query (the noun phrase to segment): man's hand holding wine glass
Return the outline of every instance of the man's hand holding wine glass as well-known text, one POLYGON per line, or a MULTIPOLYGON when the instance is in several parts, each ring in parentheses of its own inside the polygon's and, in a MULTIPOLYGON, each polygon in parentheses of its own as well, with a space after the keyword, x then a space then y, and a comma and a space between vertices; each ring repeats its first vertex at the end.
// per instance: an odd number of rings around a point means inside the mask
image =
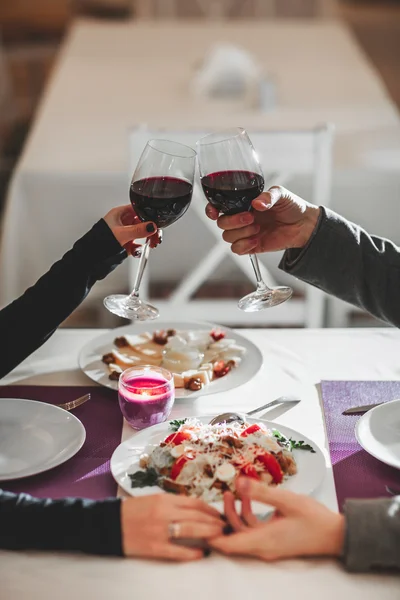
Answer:
POLYGON ((239 213, 234 215, 220 215, 218 210, 209 203, 206 208, 206 213, 209 218, 216 221, 219 228, 223 230, 223 239, 231 245, 232 252, 241 255, 253 253, 273 252, 293 248, 301 248, 306 245, 318 221, 320 209, 310 204, 283 187, 275 186, 252 201, 252 211, 239 213))

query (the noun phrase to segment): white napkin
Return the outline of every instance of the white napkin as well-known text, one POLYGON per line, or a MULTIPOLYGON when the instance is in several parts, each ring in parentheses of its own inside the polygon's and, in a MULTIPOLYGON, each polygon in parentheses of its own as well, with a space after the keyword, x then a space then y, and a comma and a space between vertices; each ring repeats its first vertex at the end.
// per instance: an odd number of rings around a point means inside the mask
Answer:
POLYGON ((257 102, 260 85, 263 79, 263 72, 257 61, 250 53, 233 45, 219 44, 211 48, 193 79, 192 84, 192 90, 195 95, 202 97, 209 97, 231 99, 241 98, 257 102))

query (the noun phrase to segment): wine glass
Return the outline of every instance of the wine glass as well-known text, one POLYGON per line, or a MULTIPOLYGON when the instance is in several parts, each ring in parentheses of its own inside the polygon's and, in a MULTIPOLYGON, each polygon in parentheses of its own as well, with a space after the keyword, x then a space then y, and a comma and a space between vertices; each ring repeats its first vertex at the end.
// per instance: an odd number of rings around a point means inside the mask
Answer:
MULTIPOLYGON (((264 179, 262 169, 247 132, 241 128, 234 128, 205 136, 197 142, 197 150, 201 182, 204 194, 209 202, 219 211, 227 215, 231 215, 250 210, 252 201, 260 195, 264 188, 264 179)), ((256 254, 250 254, 250 259, 255 273, 257 284, 256 291, 243 297, 238 303, 240 309, 247 312, 253 312, 278 305, 289 299, 294 291, 289 287, 279 287, 269 288, 262 279, 258 261, 256 254)))
MULTIPOLYGON (((160 230, 170 225, 183 216, 190 204, 193 190, 196 152, 192 148, 173 141, 155 139, 148 142, 139 160, 130 185, 130 200, 136 213, 142 221, 153 221, 160 230)), ((104 304, 109 311, 119 316, 129 319, 136 319, 141 321, 155 319, 160 315, 158 309, 150 304, 142 301, 139 296, 139 289, 148 258, 150 247, 149 238, 143 248, 134 284, 134 288, 130 295, 117 294, 109 296, 104 299, 104 304)))

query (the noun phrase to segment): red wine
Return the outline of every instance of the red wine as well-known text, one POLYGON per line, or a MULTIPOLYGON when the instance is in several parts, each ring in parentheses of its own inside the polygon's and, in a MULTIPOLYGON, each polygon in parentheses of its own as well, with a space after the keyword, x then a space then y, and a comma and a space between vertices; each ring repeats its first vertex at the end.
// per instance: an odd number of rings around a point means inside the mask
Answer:
POLYGON ((133 206, 140 219, 144 221, 153 221, 160 228, 164 228, 170 225, 183 216, 189 206, 192 197, 193 187, 191 183, 182 179, 171 177, 149 177, 133 182, 130 188, 130 199, 133 206))
POLYGON ((248 171, 221 171, 202 177, 201 182, 204 193, 208 201, 221 212, 225 214, 235 214, 241 212, 248 211, 251 206, 251 202, 260 195, 264 188, 264 179, 261 175, 248 171))

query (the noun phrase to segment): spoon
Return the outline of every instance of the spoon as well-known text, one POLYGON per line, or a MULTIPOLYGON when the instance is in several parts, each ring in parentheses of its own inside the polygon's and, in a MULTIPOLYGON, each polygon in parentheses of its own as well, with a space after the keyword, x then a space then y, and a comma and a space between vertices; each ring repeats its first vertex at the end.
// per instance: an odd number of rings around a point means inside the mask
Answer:
POLYGON ((278 404, 293 403, 299 403, 301 399, 291 396, 282 396, 266 404, 251 410, 246 413, 227 412, 218 415, 212 419, 209 423, 210 425, 214 425, 222 423, 228 423, 235 422, 244 423, 247 417, 278 404))

